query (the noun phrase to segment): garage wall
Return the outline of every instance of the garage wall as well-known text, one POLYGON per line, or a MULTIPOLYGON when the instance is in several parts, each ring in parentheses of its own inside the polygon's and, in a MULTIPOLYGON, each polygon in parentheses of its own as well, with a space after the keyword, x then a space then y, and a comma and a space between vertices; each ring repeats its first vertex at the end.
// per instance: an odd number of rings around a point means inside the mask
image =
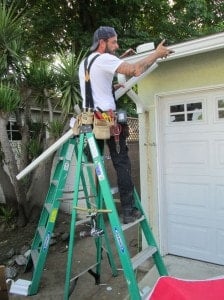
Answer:
POLYGON ((160 217, 162 214, 163 208, 158 201, 161 191, 158 186, 158 174, 162 163, 159 159, 158 150, 161 145, 158 138, 159 126, 157 117, 158 113, 158 97, 175 93, 181 95, 190 91, 213 89, 211 88, 222 86, 224 82, 224 55, 223 50, 219 50, 169 61, 161 61, 155 70, 139 83, 139 95, 146 105, 147 111, 138 117, 141 125, 139 129, 140 137, 140 157, 141 187, 147 187, 142 198, 144 201, 144 206, 150 218, 150 223, 158 243, 164 246, 160 229, 160 217))
POLYGON ((223 70, 224 64, 224 55, 223 50, 219 50, 178 59, 174 60, 166 60, 159 62, 159 66, 146 78, 139 83, 139 91, 141 99, 148 106, 154 104, 155 95, 165 92, 180 90, 190 89, 198 87, 210 86, 214 85, 223 84, 224 80, 224 74, 223 70))

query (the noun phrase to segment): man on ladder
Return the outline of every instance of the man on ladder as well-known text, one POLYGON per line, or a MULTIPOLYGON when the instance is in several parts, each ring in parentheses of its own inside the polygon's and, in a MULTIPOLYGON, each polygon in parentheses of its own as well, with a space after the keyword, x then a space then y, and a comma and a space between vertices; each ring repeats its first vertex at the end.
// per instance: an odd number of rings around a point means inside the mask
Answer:
MULTIPOLYGON (((166 57, 173 52, 166 47, 163 41, 159 44, 154 53, 150 54, 145 58, 135 63, 130 64, 115 56, 115 52, 119 48, 117 40, 117 35, 113 27, 101 26, 95 32, 93 38, 93 43, 90 49, 91 53, 85 60, 81 62, 79 69, 79 73, 81 92, 83 100, 83 109, 92 109, 96 112, 110 117, 111 112, 116 112, 116 106, 114 92, 112 85, 114 75, 118 73, 130 76, 139 76, 144 72, 159 58, 166 57)), ((128 153, 128 149, 126 143, 127 131, 126 116, 123 112, 117 115, 119 124, 115 127, 111 137, 106 141, 109 149, 112 161, 116 171, 121 204, 123 215, 123 224, 131 223, 142 216, 139 211, 134 205, 134 199, 133 195, 134 187, 131 176, 131 165, 128 153)), ((99 147, 102 151, 103 144, 103 140, 98 140, 99 147)), ((129 54, 129 49, 125 54, 129 54)))

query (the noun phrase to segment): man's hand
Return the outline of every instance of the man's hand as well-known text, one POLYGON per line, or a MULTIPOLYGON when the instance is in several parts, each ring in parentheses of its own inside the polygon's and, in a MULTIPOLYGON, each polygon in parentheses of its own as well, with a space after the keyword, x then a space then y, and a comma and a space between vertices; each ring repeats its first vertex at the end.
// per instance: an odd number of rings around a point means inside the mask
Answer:
POLYGON ((155 51, 156 54, 158 58, 165 58, 169 56, 171 54, 175 52, 173 50, 168 48, 164 45, 166 41, 165 38, 157 47, 155 51))

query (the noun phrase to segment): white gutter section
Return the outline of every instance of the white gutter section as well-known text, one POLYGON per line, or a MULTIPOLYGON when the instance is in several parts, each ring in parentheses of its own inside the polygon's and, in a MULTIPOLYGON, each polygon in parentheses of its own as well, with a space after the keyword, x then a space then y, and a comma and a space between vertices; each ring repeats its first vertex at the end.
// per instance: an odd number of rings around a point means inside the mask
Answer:
MULTIPOLYGON (((201 38, 169 46, 167 47, 175 51, 176 52, 165 59, 158 59, 157 62, 160 63, 189 56, 199 54, 206 52, 218 50, 224 48, 224 32, 220 33, 201 38)), ((130 63, 138 61, 140 59, 144 58, 155 51, 150 51, 128 57, 125 60, 130 63)))
MULTIPOLYGON (((156 63, 150 67, 147 71, 138 77, 133 77, 127 81, 125 76, 121 74, 118 74, 118 82, 124 85, 126 87, 118 89, 115 95, 116 99, 121 96, 126 92, 130 98, 135 102, 137 109, 137 113, 141 113, 145 111, 144 104, 134 91, 131 89, 135 84, 146 76, 150 73, 161 63, 172 60, 202 53, 217 50, 224 48, 224 32, 217 34, 182 43, 168 47, 176 52, 165 59, 158 59, 156 63)), ((141 53, 125 58, 125 61, 132 63, 134 63, 144 58, 155 51, 149 51, 141 53)), ((149 44, 153 47, 153 43, 148 43, 146 43, 144 48, 144 44, 140 46, 143 50, 148 48, 149 44)))

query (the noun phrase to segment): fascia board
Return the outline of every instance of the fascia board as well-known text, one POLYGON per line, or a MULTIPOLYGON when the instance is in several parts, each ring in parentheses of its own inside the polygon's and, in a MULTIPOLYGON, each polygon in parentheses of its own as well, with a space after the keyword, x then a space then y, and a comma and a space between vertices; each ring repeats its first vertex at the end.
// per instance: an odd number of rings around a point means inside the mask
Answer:
MULTIPOLYGON (((159 63, 164 62, 170 60, 174 60, 180 58, 198 54, 216 50, 223 49, 224 47, 224 32, 217 34, 185 42, 173 45, 168 48, 170 48, 176 52, 168 57, 169 58, 163 59, 158 59, 157 62, 159 63)), ((136 62, 144 58, 155 51, 151 51, 139 54, 126 58, 125 61, 132 63, 136 62)))

